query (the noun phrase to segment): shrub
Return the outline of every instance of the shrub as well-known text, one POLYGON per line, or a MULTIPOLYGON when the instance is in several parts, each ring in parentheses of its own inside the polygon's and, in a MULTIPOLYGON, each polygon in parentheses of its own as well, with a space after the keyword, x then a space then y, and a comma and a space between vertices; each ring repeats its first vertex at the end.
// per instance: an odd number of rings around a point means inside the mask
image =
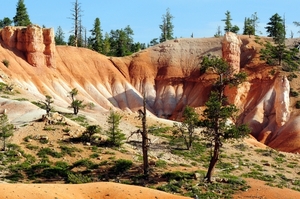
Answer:
POLYGON ((7 59, 5 59, 1 62, 8 68, 10 63, 9 62, 7 59))
POLYGON ((295 78, 297 78, 297 75, 294 73, 292 73, 288 75, 287 78, 290 82, 291 81, 295 78))
POLYGON ((300 100, 298 100, 297 102, 296 100, 296 105, 294 106, 298 109, 300 109, 300 100))
POLYGON ((67 182, 72 184, 76 184, 87 183, 92 182, 92 180, 89 176, 78 173, 79 174, 75 173, 71 173, 71 172, 67 174, 67 182))
POLYGON ((111 169, 112 172, 118 175, 119 174, 124 172, 130 169, 133 163, 131 162, 133 161, 123 159, 119 159, 117 160, 116 160, 115 164, 111 169))
POLYGON ((296 97, 300 94, 296 91, 294 91, 291 87, 290 92, 290 96, 292 97, 296 97))

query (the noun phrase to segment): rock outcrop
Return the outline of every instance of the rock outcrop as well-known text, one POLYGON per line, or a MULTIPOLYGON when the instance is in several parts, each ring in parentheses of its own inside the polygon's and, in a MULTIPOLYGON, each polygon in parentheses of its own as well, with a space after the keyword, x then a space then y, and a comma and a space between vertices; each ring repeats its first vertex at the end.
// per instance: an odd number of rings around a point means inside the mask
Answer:
POLYGON ((286 76, 280 76, 276 78, 275 81, 274 85, 276 94, 274 106, 276 115, 276 123, 278 127, 282 127, 289 119, 290 115, 289 107, 290 105, 290 101, 289 97, 290 93, 290 85, 288 80, 286 76))
POLYGON ((54 30, 51 28, 47 29, 45 28, 41 28, 36 25, 30 25, 26 27, 17 27, 7 26, 1 30, 0 35, 3 42, 8 48, 12 49, 16 48, 18 50, 22 52, 26 55, 26 61, 33 66, 38 67, 46 66, 51 67, 55 67, 55 51, 54 30))
MULTIPOLYGON (((249 124, 253 136, 275 148, 280 146, 286 150, 292 142, 285 136, 300 137, 300 126, 295 122, 299 120, 299 116, 289 112, 290 105, 288 99, 289 87, 287 79, 270 73, 273 68, 264 65, 254 66, 258 61, 253 62, 253 57, 258 58, 257 50, 259 45, 247 36, 239 36, 243 42, 242 46, 239 38, 229 33, 223 38, 194 38, 170 40, 136 53, 131 56, 119 58, 105 56, 88 49, 69 46, 54 46, 52 29, 42 29, 36 26, 29 27, 7 27, 1 31, 0 57, 7 59, 14 66, 8 68, 0 63, 0 80, 4 82, 9 81, 25 92, 32 95, 34 100, 44 100, 44 95, 48 94, 53 97, 56 105, 62 107, 68 107, 71 102, 67 95, 74 87, 79 90, 78 99, 95 105, 94 109, 97 113, 107 111, 111 108, 115 108, 130 112, 134 112, 140 109, 143 103, 143 94, 145 93, 148 111, 157 116, 175 120, 179 120, 182 112, 186 105, 195 107, 199 110, 204 107, 216 77, 213 73, 200 75, 199 63, 202 56, 209 54, 223 56, 237 72, 241 69, 248 73, 247 81, 235 89, 229 89, 225 91, 230 102, 235 104, 239 110, 239 121, 249 124), (30 67, 29 63, 37 67, 30 67), (245 50, 246 45, 250 47, 245 50)), ((290 151, 300 151, 300 145, 293 141, 293 146, 290 151)), ((14 113, 19 110, 11 111, 13 107, 8 107, 8 113, 14 113)))
POLYGON ((240 70, 240 66, 241 48, 242 42, 240 38, 235 34, 231 32, 227 32, 224 36, 223 40, 222 41, 222 55, 225 60, 229 63, 232 68, 232 74, 235 74, 239 72, 240 70))

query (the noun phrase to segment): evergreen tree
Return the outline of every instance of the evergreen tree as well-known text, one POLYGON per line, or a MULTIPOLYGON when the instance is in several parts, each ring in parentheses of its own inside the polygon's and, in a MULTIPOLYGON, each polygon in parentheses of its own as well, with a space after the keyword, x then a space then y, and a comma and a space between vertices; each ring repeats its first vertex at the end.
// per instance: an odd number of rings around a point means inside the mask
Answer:
POLYGON ((122 143, 126 138, 125 139, 125 134, 122 133, 119 127, 122 116, 116 112, 112 110, 110 112, 109 118, 108 116, 107 121, 109 125, 109 129, 106 131, 108 135, 108 140, 111 145, 116 146, 118 147, 122 145, 122 143))
POLYGON ((219 26, 218 26, 216 34, 215 33, 214 37, 221 37, 222 35, 221 27, 219 26))
POLYGON ((6 17, 4 17, 3 20, 0 20, 0 28, 3 28, 7 26, 11 26, 11 25, 13 22, 10 18, 6 17))
POLYGON ((16 11, 16 14, 13 19, 15 27, 16 26, 27 26, 31 24, 28 13, 27 14, 27 9, 24 3, 24 0, 18 0, 16 11))
POLYGON ((74 115, 77 115, 79 111, 80 108, 84 108, 86 106, 84 105, 82 100, 78 100, 75 98, 78 94, 78 90, 75 88, 73 88, 72 91, 69 92, 70 96, 72 101, 71 102, 70 108, 73 108, 73 111, 74 115))
POLYGON ((59 26, 55 34, 55 44, 58 45, 66 45, 66 42, 64 40, 64 33, 61 27, 59 26))
POLYGON ((195 129, 199 126, 197 126, 199 122, 199 116, 196 112, 195 109, 189 106, 186 106, 183 113, 183 121, 180 123, 174 123, 175 130, 173 132, 173 138, 174 140, 183 141, 183 142, 188 150, 190 150, 194 141, 197 139, 197 135, 195 135, 195 129))
POLYGON ((46 110, 46 113, 49 117, 50 113, 51 109, 52 111, 52 107, 51 104, 55 101, 53 101, 51 96, 47 95, 44 96, 46 97, 45 101, 41 101, 41 103, 45 106, 41 107, 46 110))
POLYGON ((255 28, 254 28, 252 19, 248 18, 245 18, 244 24, 244 28, 243 33, 245 35, 249 35, 249 39, 250 37, 250 36, 255 34, 255 28))
POLYGON ((226 11, 225 15, 226 17, 227 18, 221 20, 225 22, 224 31, 227 32, 231 31, 232 26, 231 21, 232 19, 229 11, 226 11))
POLYGON ((174 39, 173 37, 173 33, 174 25, 172 23, 173 18, 174 18, 170 13, 170 12, 169 8, 168 8, 165 15, 162 16, 162 24, 158 27, 160 28, 162 32, 160 38, 160 43, 165 41, 168 40, 174 39))
POLYGON ((265 49, 262 49, 261 54, 261 58, 267 60, 267 61, 270 65, 274 64, 273 60, 276 59, 278 60, 278 65, 282 65, 282 61, 285 60, 289 62, 291 61, 292 57, 296 58, 293 56, 293 51, 288 51, 286 50, 285 39, 286 34, 284 21, 281 17, 281 16, 276 13, 270 18, 270 22, 268 22, 266 27, 265 27, 269 37, 273 37, 273 40, 275 44, 275 46, 271 45, 268 41, 265 45, 265 49))
POLYGON ((256 12, 253 14, 252 14, 251 18, 252 26, 254 30, 252 31, 254 32, 253 35, 257 34, 256 33, 256 31, 258 26, 259 20, 258 22, 259 19, 256 12))
POLYGON ((284 20, 281 17, 281 16, 276 13, 270 18, 270 22, 268 22, 266 27, 265 28, 267 32, 269 37, 273 37, 274 42, 277 44, 284 43, 286 33, 285 28, 284 20))
POLYGON ((134 45, 132 35, 133 35, 133 31, 130 27, 129 24, 128 27, 127 25, 123 31, 123 29, 111 30, 110 35, 110 51, 109 55, 116 56, 120 57, 125 56, 132 54, 132 45, 134 45))
POLYGON ((99 125, 91 125, 87 126, 85 131, 83 133, 82 137, 82 141, 87 141, 91 143, 93 140, 92 141, 92 136, 97 133, 101 132, 102 129, 101 128, 99 125))
POLYGON ((212 68, 218 76, 217 80, 214 85, 208 101, 206 103, 206 108, 204 111, 202 119, 200 121, 200 126, 205 129, 201 132, 204 136, 207 141, 212 144, 212 148, 213 148, 209 165, 207 173, 205 179, 209 182, 211 182, 212 175, 215 167, 219 159, 220 150, 224 142, 227 140, 237 139, 245 137, 250 132, 249 128, 245 125, 236 125, 234 116, 238 109, 232 104, 228 104, 224 91, 225 87, 229 85, 236 86, 246 79, 246 75, 244 73, 240 73, 232 75, 232 69, 226 61, 217 57, 204 57, 202 61, 201 66, 205 72, 208 68, 212 68))
POLYGON ((4 151, 6 148, 6 139, 11 136, 13 135, 13 127, 14 129, 13 125, 8 122, 8 118, 6 114, 2 114, 0 117, 0 136, 3 142, 3 146, 2 150, 4 151))
POLYGON ((103 53, 105 55, 109 55, 111 50, 110 38, 108 33, 105 33, 103 44, 102 54, 103 53))
POLYGON ((91 30, 90 31, 92 36, 90 41, 91 49, 97 52, 102 53, 103 49, 102 51, 103 45, 103 41, 100 23, 100 19, 98 18, 96 18, 94 24, 94 28, 91 30))
POLYGON ((229 11, 226 11, 225 15, 226 17, 227 18, 221 20, 225 22, 224 31, 226 32, 230 32, 237 33, 239 31, 239 27, 236 25, 233 26, 231 23, 232 19, 229 11))

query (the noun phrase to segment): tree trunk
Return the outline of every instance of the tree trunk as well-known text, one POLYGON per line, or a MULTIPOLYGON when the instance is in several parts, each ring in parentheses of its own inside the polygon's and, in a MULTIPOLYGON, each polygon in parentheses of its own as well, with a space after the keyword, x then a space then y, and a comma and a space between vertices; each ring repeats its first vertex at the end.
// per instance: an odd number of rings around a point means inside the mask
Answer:
POLYGON ((148 140, 148 135, 146 125, 146 104, 145 93, 144 95, 143 104, 144 114, 142 120, 143 131, 142 136, 142 144, 143 160, 144 174, 146 179, 148 179, 149 171, 148 153, 148 149, 149 145, 148 140))
POLYGON ((211 182, 211 179, 214 169, 219 158, 220 146, 220 144, 219 137, 216 137, 215 142, 213 155, 210 161, 209 167, 205 178, 208 182, 211 182))

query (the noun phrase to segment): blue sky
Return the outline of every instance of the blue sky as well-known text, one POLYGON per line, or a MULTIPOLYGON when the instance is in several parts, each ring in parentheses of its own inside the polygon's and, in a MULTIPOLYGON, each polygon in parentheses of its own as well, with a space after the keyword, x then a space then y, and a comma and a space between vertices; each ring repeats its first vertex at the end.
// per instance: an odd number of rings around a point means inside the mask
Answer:
MULTIPOLYGON (((240 27, 240 33, 242 33, 244 19, 251 16, 256 11, 259 18, 259 26, 258 30, 261 31, 261 35, 266 35, 265 27, 268 22, 270 17, 276 13, 282 16, 285 15, 287 30, 287 38, 293 30, 294 37, 300 37, 298 32, 300 28, 293 25, 293 21, 300 21, 299 9, 300 7, 300 0, 216 0, 77 0, 81 4, 82 14, 82 24, 88 30, 93 29, 94 20, 98 17, 101 22, 101 26, 103 33, 118 29, 124 28, 129 24, 134 32, 134 41, 148 44, 152 39, 160 36, 160 31, 159 26, 162 22, 162 16, 166 13, 166 9, 169 8, 171 13, 174 17, 173 21, 175 37, 190 37, 192 33, 196 37, 212 37, 216 32, 219 25, 223 31, 224 24, 221 20, 225 18, 225 11, 230 11, 232 19, 232 24, 240 27)), ((65 34, 66 40, 72 29, 71 11, 74 0, 24 0, 29 15, 32 22, 41 26, 53 27, 56 32, 57 26, 61 26, 65 34)), ((0 20, 5 17, 14 18, 16 11, 16 5, 19 0, 0 0, 1 11, 0 12, 0 20)))

